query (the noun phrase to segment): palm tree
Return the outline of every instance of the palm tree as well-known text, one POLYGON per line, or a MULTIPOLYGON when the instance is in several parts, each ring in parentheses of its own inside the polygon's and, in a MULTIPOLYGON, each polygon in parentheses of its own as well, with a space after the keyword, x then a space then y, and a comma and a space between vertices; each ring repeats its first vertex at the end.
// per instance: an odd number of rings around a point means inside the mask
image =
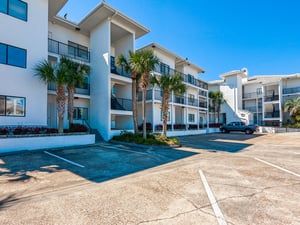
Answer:
POLYGON ((163 125, 162 136, 165 137, 167 136, 167 121, 169 106, 169 101, 171 93, 173 92, 176 94, 183 94, 186 90, 186 86, 183 82, 183 77, 179 74, 177 73, 172 76, 168 74, 162 74, 159 78, 155 76, 152 76, 151 81, 151 82, 154 86, 156 84, 162 91, 162 119, 163 125))
POLYGON ((66 71, 65 67, 60 64, 53 66, 46 60, 40 62, 34 67, 35 75, 36 76, 38 76, 41 80, 47 84, 47 83, 52 82, 56 84, 56 94, 57 92, 56 98, 58 117, 59 120, 58 125, 58 131, 59 133, 63 133, 63 126, 65 107, 65 103, 66 99, 64 87, 65 87, 65 77, 66 71))
POLYGON ((223 97, 223 93, 220 91, 213 91, 209 92, 209 97, 211 100, 212 105, 210 106, 213 110, 214 114, 214 121, 216 124, 216 112, 218 116, 218 122, 220 122, 221 105, 224 103, 225 103, 225 101, 223 97))
POLYGON ((296 98, 294 98, 287 100, 287 101, 284 105, 284 110, 285 112, 289 112, 290 117, 291 117, 294 123, 296 120, 297 115, 299 115, 300 111, 300 97, 296 98))
POLYGON ((152 50, 140 50, 142 51, 138 51, 138 60, 135 64, 133 61, 134 65, 141 76, 140 82, 139 85, 142 91, 142 111, 143 131, 143 138, 147 139, 146 132, 146 93, 150 80, 150 72, 154 70, 155 66, 159 63, 159 59, 155 56, 154 55, 152 50))
POLYGON ((122 54, 117 57, 117 59, 116 64, 124 69, 126 72, 131 74, 132 84, 132 105, 133 115, 134 129, 134 133, 137 133, 138 131, 137 109, 137 97, 138 89, 137 87, 139 78, 138 73, 138 67, 137 69, 134 62, 137 62, 138 57, 138 53, 137 53, 130 51, 129 52, 129 57, 128 61, 127 58, 122 54))
POLYGON ((75 85, 77 84, 81 85, 83 82, 85 75, 89 73, 91 68, 87 65, 78 63, 71 60, 65 57, 62 57, 60 61, 61 65, 65 68, 66 73, 65 80, 67 86, 68 96, 68 113, 69 127, 71 127, 73 123, 74 99, 75 85))

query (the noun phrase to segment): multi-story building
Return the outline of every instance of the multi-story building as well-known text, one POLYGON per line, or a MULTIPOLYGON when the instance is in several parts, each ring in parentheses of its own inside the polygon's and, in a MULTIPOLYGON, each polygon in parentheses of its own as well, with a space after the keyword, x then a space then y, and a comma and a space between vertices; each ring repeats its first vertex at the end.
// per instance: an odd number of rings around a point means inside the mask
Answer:
MULTIPOLYGON (((178 135, 182 133, 187 134, 192 133, 194 134, 203 132, 205 127, 207 127, 208 109, 208 84, 198 78, 199 73, 203 73, 205 70, 196 65, 166 49, 156 43, 152 43, 140 49, 151 49, 160 62, 151 73, 154 75, 159 76, 163 74, 168 74, 172 75, 176 73, 181 74, 187 89, 186 93, 182 95, 177 95, 172 93, 169 104, 168 121, 169 130, 168 135, 178 135)), ((150 85, 146 95, 146 112, 147 122, 151 127, 153 131, 160 131, 162 128, 162 115, 161 108, 162 92, 157 86, 153 87, 150 85)), ((141 117, 139 117, 139 124, 143 123, 141 117)), ((141 106, 140 104, 137 111, 141 112, 141 106)), ((141 100, 141 94, 138 99, 141 100)))
POLYGON ((221 122, 229 122, 237 120, 241 120, 247 123, 253 123, 261 125, 279 126, 283 123, 287 122, 290 118, 288 112, 283 112, 284 105, 288 99, 300 97, 300 74, 282 75, 270 75, 266 76, 264 75, 248 77, 247 69, 233 71, 221 75, 222 80, 219 81, 209 82, 209 91, 217 90, 222 92, 226 102, 222 106, 222 112, 223 116, 221 122))
MULTIPOLYGON (((54 64, 60 61, 61 56, 65 56, 75 61, 89 65, 92 71, 86 78, 84 84, 76 87, 74 117, 76 123, 85 120, 93 129, 97 129, 106 141, 114 135, 125 129, 133 129, 131 102, 131 80, 128 75, 117 69, 114 64, 114 57, 120 54, 126 55, 135 49, 135 40, 149 32, 149 30, 115 9, 104 3, 100 4, 78 23, 74 23, 56 15, 68 0, 44 1, 40 0, 14 1, 5 0, 0 2, 0 19, 3 27, 0 36, 0 75, 2 81, 0 85, 0 124, 8 126, 23 125, 32 125, 57 127, 57 113, 55 101, 55 84, 46 85, 34 76, 33 67, 42 60, 47 59, 54 64)), ((67 127, 67 119, 64 123, 67 127)))

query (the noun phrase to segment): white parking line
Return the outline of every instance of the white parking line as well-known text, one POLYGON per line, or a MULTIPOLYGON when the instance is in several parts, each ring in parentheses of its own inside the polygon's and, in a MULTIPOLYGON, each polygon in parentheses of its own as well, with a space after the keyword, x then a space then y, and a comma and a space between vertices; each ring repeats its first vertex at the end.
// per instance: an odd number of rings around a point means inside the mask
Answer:
POLYGON ((254 159, 256 159, 256 160, 268 165, 269 165, 273 167, 283 171, 289 173, 298 177, 300 177, 300 174, 298 174, 296 173, 281 167, 273 164, 261 159, 255 157, 254 159))
POLYGON ((219 225, 227 225, 227 223, 219 207, 211 189, 210 188, 205 176, 204 177, 204 172, 203 174, 202 170, 199 170, 200 175, 202 182, 204 186, 210 202, 212 206, 214 212, 219 225))
POLYGON ((67 162, 74 165, 79 167, 83 168, 86 167, 82 165, 77 163, 64 158, 51 153, 47 151, 44 151, 44 153, 57 158, 67 162))

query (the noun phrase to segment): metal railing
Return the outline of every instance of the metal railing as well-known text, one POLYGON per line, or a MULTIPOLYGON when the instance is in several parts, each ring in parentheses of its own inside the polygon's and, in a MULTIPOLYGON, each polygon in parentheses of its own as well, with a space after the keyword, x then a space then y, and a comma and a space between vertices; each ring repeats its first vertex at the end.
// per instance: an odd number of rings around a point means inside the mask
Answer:
POLYGON ((244 99, 257 98, 261 98, 262 97, 262 93, 252 92, 250 93, 243 93, 243 97, 244 99))
POLYGON ((58 54, 64 56, 65 56, 82 61, 86 62, 90 62, 90 52, 83 49, 77 48, 73 46, 51 39, 48 39, 48 51, 52 53, 58 54))
POLYGON ((187 74, 185 74, 176 70, 171 68, 165 64, 161 63, 160 63, 155 66, 154 71, 155 72, 162 74, 172 75, 176 74, 180 74, 182 77, 184 82, 187 83, 191 84, 193 85, 207 90, 208 88, 208 84, 198 79, 191 75, 187 74))
POLYGON ((111 69, 111 73, 122 76, 130 78, 131 76, 131 74, 127 72, 126 71, 124 67, 120 67, 116 65, 115 58, 114 56, 111 56, 111 64, 110 62, 111 69))
POLYGON ((291 88, 283 88, 283 91, 282 89, 283 94, 289 94, 300 93, 300 87, 295 87, 291 88))
POLYGON ((265 112, 264 114, 264 118, 279 118, 280 116, 280 112, 279 111, 276 111, 272 112, 265 112))
POLYGON ((111 109, 116 110, 132 111, 132 99, 127 99, 121 98, 111 97, 111 109))
MULTIPOLYGON (((75 94, 88 95, 90 95, 90 85, 88 83, 84 83, 81 85, 76 85, 75 88, 75 94)), ((56 91, 56 89, 57 85, 54 83, 50 82, 49 84, 48 82, 48 90, 56 91)), ((67 92, 67 88, 65 86, 65 92, 67 92)))
POLYGON ((278 101, 279 99, 279 95, 272 95, 270 96, 264 96, 264 100, 265 102, 278 101))

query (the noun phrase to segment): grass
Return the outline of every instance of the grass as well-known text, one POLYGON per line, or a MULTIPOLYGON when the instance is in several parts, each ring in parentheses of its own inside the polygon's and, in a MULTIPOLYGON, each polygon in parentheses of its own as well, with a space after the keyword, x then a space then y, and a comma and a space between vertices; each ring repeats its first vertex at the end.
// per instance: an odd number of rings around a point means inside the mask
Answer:
POLYGON ((138 144, 151 145, 165 146, 178 145, 179 143, 178 139, 176 138, 169 138, 163 137, 159 134, 147 134, 147 139, 144 139, 142 134, 138 133, 138 134, 131 133, 131 132, 130 132, 125 131, 121 132, 120 136, 114 136, 113 139, 114 140, 118 141, 129 142, 138 144))

